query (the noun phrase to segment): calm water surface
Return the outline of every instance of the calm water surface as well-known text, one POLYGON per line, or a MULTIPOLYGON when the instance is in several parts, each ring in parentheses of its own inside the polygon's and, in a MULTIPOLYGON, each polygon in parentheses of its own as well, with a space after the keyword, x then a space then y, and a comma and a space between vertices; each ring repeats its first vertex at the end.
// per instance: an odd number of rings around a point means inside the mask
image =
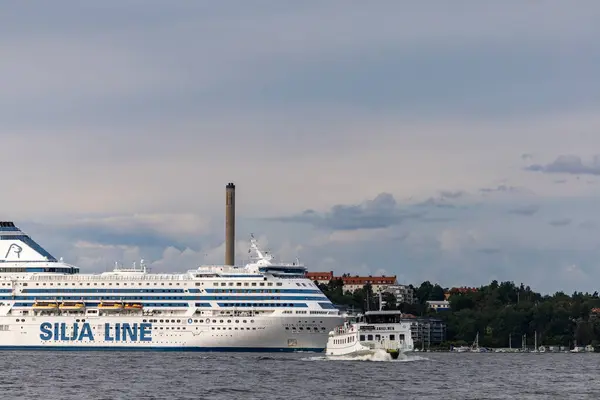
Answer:
POLYGON ((165 353, 141 352, 34 352, 11 351, 1 352, 0 399, 204 399, 352 399, 356 398, 401 399, 600 399, 600 354, 467 354, 427 353, 409 356, 404 360, 390 361, 380 357, 365 360, 329 359, 315 354, 165 353))

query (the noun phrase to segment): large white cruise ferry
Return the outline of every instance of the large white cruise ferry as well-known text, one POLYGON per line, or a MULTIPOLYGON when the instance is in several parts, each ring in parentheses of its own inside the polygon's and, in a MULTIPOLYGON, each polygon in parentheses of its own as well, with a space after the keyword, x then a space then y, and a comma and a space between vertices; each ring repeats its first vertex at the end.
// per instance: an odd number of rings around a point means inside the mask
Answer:
POLYGON ((339 312, 314 283, 305 277, 305 267, 298 263, 276 263, 270 254, 261 252, 253 237, 251 243, 255 258, 245 266, 203 266, 182 274, 149 273, 143 263, 133 268, 116 268, 111 272, 95 274, 80 274, 78 268, 56 259, 11 222, 0 222, 0 349, 105 350, 246 351, 324 351, 329 332, 343 321, 339 312))

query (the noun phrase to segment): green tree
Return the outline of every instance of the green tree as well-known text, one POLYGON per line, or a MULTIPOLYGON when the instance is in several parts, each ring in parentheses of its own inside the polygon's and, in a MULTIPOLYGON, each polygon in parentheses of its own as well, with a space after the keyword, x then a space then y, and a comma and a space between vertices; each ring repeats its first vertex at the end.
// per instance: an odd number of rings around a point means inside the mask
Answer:
MULTIPOLYGON (((501 282, 493 281, 488 285, 482 286, 473 292, 465 292, 451 291, 449 296, 450 310, 437 312, 428 310, 426 304, 427 300, 437 300, 444 296, 441 285, 427 281, 416 287, 415 292, 418 300, 416 304, 401 303, 398 308, 404 313, 420 316, 425 315, 434 315, 444 320, 447 326, 447 339, 449 343, 471 343, 478 332, 480 345, 497 347, 508 346, 510 336, 513 347, 518 347, 522 336, 526 335, 529 346, 533 344, 534 333, 538 335, 538 344, 570 346, 574 341, 579 345, 600 345, 600 316, 592 310, 600 307, 600 299, 597 292, 590 294, 575 291, 571 296, 559 291, 551 295, 542 295, 523 284, 516 285, 512 282, 501 282)), ((375 310, 379 308, 378 295, 374 294, 370 284, 352 293, 343 290, 343 281, 332 281, 325 285, 320 285, 321 290, 336 304, 353 306, 358 310, 375 310)), ((385 308, 389 309, 396 304, 391 295, 384 293, 385 308)))

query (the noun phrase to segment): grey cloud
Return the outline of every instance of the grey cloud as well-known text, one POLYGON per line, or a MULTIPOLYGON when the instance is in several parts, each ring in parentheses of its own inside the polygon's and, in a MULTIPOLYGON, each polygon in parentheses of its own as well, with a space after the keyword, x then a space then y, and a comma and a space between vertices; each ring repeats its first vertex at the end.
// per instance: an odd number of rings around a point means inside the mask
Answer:
MULTIPOLYGON (((59 114, 68 119, 87 113, 89 118, 115 121, 115 114, 147 120, 148 115, 180 112, 183 107, 193 115, 217 102, 225 108, 235 105, 246 95, 246 106, 255 106, 271 94, 271 108, 286 102, 290 96, 311 93, 307 101, 314 103, 316 98, 337 92, 336 104, 350 100, 348 94, 360 92, 354 99, 394 102, 401 98, 404 109, 418 101, 429 105, 433 99, 443 98, 438 107, 445 110, 469 97, 481 102, 478 89, 488 94, 507 92, 490 90, 526 76, 529 84, 535 78, 522 73, 536 67, 550 76, 564 73, 563 67, 552 70, 553 51, 530 52, 530 47, 554 47, 558 36, 562 43, 595 43, 593 32, 581 32, 582 20, 591 20, 591 14, 566 7, 542 24, 531 24, 531 20, 541 20, 537 6, 514 5, 474 6, 465 11, 435 14, 435 26, 422 22, 432 20, 431 10, 422 5, 405 6, 389 0, 375 8, 365 3, 343 8, 343 2, 305 5, 283 5, 275 9, 251 6, 242 2, 208 5, 191 2, 181 5, 143 2, 143 9, 129 3, 93 8, 73 2, 69 6, 42 3, 34 10, 23 5, 15 6, 0 23, 8 34, 3 48, 7 78, 3 88, 6 98, 4 106, 13 106, 2 120, 20 113, 24 124, 41 118, 30 118, 32 102, 40 114, 49 109, 49 118, 59 114), (419 79, 397 80, 386 78, 400 69, 405 77, 423 73, 423 65, 437 66, 437 74, 427 69, 430 85, 419 79), (508 52, 515 60, 528 59, 508 65, 496 61, 507 58, 502 42, 513 44, 508 52), (508 10, 518 10, 518 17, 510 17, 512 30, 503 29, 508 10), (364 15, 367 29, 355 30, 356 15, 364 15), (514 50, 514 34, 528 39, 518 42, 526 49, 514 50), (346 56, 366 61, 356 63, 357 70, 349 68, 346 56), (481 15, 496 15, 489 23, 482 23, 481 15), (344 73, 332 63, 334 59, 342 60, 344 73), (457 93, 453 88, 459 88, 463 96, 442 94, 457 93), (352 90, 359 83, 364 90, 352 90), (300 78, 307 75, 309 86, 300 78), (455 52, 465 47, 464 55, 455 52), (477 63, 472 59, 483 53, 477 63), (480 45, 487 39, 491 46, 480 45), (449 44, 455 50, 448 55, 449 44), (441 54, 439 61, 431 54, 441 54), (386 63, 380 55, 391 58, 386 63), (474 96, 466 95, 474 88, 474 96)), ((498 98, 489 107, 513 104, 522 97, 498 98)), ((536 75, 543 88, 555 81, 542 73, 536 75)), ((585 88, 594 94, 593 79, 585 88)), ((524 103, 537 103, 534 96, 524 103)), ((594 64, 582 59, 581 65, 594 64)), ((587 76, 578 68, 582 80, 587 76)))
POLYGON ((464 209, 468 206, 460 206, 449 203, 447 199, 454 199, 464 196, 466 192, 458 191, 441 191, 439 197, 432 197, 422 202, 400 206, 392 195, 388 193, 381 193, 373 199, 358 205, 335 205, 328 212, 320 213, 310 209, 296 215, 270 218, 265 220, 288 222, 306 223, 316 227, 335 230, 351 230, 385 228, 400 224, 407 220, 416 220, 429 223, 454 221, 456 216, 448 215, 443 211, 464 209))
POLYGON ((399 208, 395 199, 390 193, 381 193, 373 199, 358 205, 336 205, 332 207, 330 211, 322 214, 312 210, 307 210, 298 215, 288 217, 268 218, 270 220, 277 220, 287 222, 307 223, 316 227, 337 230, 346 230, 369 229, 386 228, 394 225, 398 225, 406 219, 422 217, 425 213, 408 210, 403 210, 399 208))
POLYGON ((514 186, 506 185, 502 184, 492 188, 482 188, 481 187, 480 192, 484 194, 499 192, 508 193, 519 193, 523 191, 523 189, 514 186))
POLYGON ((487 254, 496 254, 500 252, 502 250, 498 248, 480 248, 482 249, 478 249, 477 252, 487 254))
POLYGON ((154 232, 149 232, 142 229, 133 229, 120 230, 104 226, 95 226, 75 226, 62 229, 63 234, 68 238, 74 240, 82 240, 100 244, 111 245, 136 246, 145 247, 165 247, 172 246, 182 250, 185 248, 185 244, 175 240, 171 237, 154 232))
POLYGON ((445 216, 423 216, 419 218, 420 223, 421 222, 433 222, 431 223, 440 222, 446 222, 455 221, 457 217, 445 216))
POLYGON ((585 222, 581 222, 579 225, 580 228, 585 229, 592 230, 597 228, 598 226, 598 224, 596 222, 592 221, 583 221, 585 222))
POLYGON ((562 219, 558 219, 550 221, 549 224, 556 227, 566 226, 571 224, 572 220, 569 218, 564 218, 562 219))
POLYGON ((508 212, 512 214, 520 215, 525 216, 531 216, 538 212, 540 208, 538 205, 526 205, 528 206, 523 206, 514 208, 509 210, 508 212))
POLYGON ((51 222, 44 224, 24 224, 32 227, 37 234, 59 236, 63 242, 71 243, 81 241, 104 245, 119 246, 135 246, 145 248, 160 248, 173 247, 181 251, 186 248, 199 249, 201 240, 207 241, 211 236, 202 232, 201 225, 196 230, 192 225, 198 221, 191 216, 191 223, 186 224, 185 219, 174 215, 169 223, 169 215, 154 214, 145 216, 133 215, 124 215, 105 218, 100 217, 75 219, 62 222, 51 222), (176 227, 179 227, 179 234, 176 227))
POLYGON ((458 206, 449 202, 449 201, 458 199, 466 196, 467 192, 460 190, 453 191, 447 190, 439 190, 439 196, 435 197, 431 197, 419 203, 415 204, 416 207, 424 207, 446 209, 452 209, 459 208, 458 206))
POLYGON ((524 160, 531 160, 533 157, 533 155, 529 153, 525 153, 521 155, 521 159, 524 160))
POLYGON ((440 195, 442 198, 455 199, 462 197, 466 194, 464 191, 460 190, 456 191, 440 191, 440 195))
POLYGON ((391 238, 392 241, 402 242, 406 241, 407 238, 409 238, 410 234, 409 232, 404 232, 400 234, 391 238))
POLYGON ((558 173, 577 175, 583 174, 592 175, 600 175, 600 156, 597 155, 592 158, 591 162, 587 163, 582 160, 581 157, 574 155, 560 155, 552 162, 546 165, 538 164, 533 164, 525 167, 525 170, 536 172, 549 173, 549 174, 558 173))
POLYGON ((553 183, 558 184, 563 184, 567 182, 567 180, 565 179, 556 179, 558 180, 554 180, 553 183))
POLYGON ((445 202, 444 198, 437 199, 432 197, 431 197, 426 200, 422 202, 416 204, 417 207, 423 207, 444 208, 456 208, 456 206, 450 203, 445 202))

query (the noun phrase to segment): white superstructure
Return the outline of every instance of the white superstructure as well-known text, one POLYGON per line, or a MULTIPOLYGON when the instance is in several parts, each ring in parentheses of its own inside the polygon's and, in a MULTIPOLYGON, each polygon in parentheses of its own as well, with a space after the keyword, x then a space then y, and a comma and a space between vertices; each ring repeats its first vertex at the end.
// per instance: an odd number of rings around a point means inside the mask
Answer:
POLYGON ((401 322, 402 314, 398 311, 368 311, 363 315, 359 315, 355 321, 348 321, 330 331, 326 351, 327 356, 347 356, 351 357, 373 355, 378 351, 385 351, 390 354, 392 358, 397 359, 400 353, 412 351, 414 346, 412 338, 410 322, 401 322))
POLYGON ((0 222, 0 349, 133 350, 242 351, 324 351, 329 331, 343 322, 339 312, 313 282, 305 277, 305 267, 298 263, 275 263, 271 255, 261 252, 253 237, 251 243, 257 258, 245 266, 205 266, 179 274, 149 273, 142 262, 139 267, 126 269, 116 267, 114 271, 97 274, 80 274, 78 268, 57 260, 11 222, 0 222))

